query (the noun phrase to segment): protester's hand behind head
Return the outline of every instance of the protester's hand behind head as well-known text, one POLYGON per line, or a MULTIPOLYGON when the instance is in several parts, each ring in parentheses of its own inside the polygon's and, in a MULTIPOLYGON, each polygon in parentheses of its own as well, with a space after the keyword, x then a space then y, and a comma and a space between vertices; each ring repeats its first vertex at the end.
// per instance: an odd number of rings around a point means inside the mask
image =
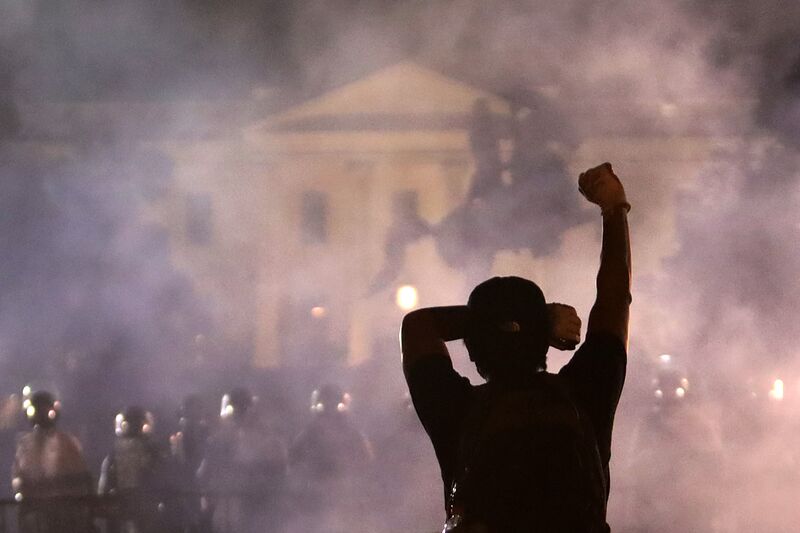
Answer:
POLYGON ((581 321, 574 307, 568 305, 557 303, 551 303, 547 305, 550 324, 550 337, 549 342, 551 346, 562 351, 574 349, 580 341, 581 337, 581 321))
POLYGON ((599 166, 590 169, 579 175, 579 190, 589 201, 599 206, 603 212, 614 208, 620 205, 624 205, 630 207, 627 201, 624 188, 618 178, 614 173, 611 164, 607 162, 599 166))

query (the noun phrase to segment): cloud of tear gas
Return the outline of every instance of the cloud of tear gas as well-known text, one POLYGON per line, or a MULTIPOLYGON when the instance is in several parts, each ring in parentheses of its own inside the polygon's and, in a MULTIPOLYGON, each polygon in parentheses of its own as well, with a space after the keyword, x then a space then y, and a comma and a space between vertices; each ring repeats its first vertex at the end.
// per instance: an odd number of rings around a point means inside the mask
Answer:
MULTIPOLYGON (((202 240, 205 189, 180 175, 165 155, 146 151, 153 138, 207 139, 260 121, 266 112, 249 98, 265 87, 291 102, 407 57, 498 94, 531 102, 538 125, 531 137, 563 159, 563 191, 574 191, 574 176, 586 167, 609 159, 626 184, 633 209, 631 216, 636 270, 629 388, 618 421, 621 454, 648 426, 640 420, 649 396, 650 360, 662 352, 672 352, 707 394, 699 416, 715 426, 732 389, 760 400, 764 392, 747 387, 779 375, 786 379, 786 406, 800 391, 800 369, 794 358, 797 254, 793 245, 800 227, 796 214, 800 115, 800 7, 790 2, 588 2, 583 0, 511 2, 212 2, 28 2, 4 0, 0 4, 0 173, 0 347, 6 387, 46 374, 94 416, 108 418, 99 405, 170 398, 192 388, 187 376, 202 384, 217 383, 216 376, 197 375, 196 358, 233 357, 240 363, 252 355, 252 341, 230 317, 257 309, 249 299, 235 310, 207 298, 173 260, 170 238, 149 216, 178 208, 174 200, 197 192, 198 238, 202 240), (199 101, 247 101, 220 120, 202 113, 199 101), (129 110, 145 102, 169 110, 156 122, 129 110), (240 342, 213 342, 219 332, 232 330, 240 342), (100 101, 110 110, 92 119, 100 101)), ((550 299, 573 303, 585 318, 592 303, 599 237, 592 210, 573 206, 577 222, 558 227, 558 238, 548 252, 515 248, 500 251, 493 264, 496 273, 521 273, 539 281, 550 299)), ((428 304, 456 303, 464 294, 466 276, 445 265, 433 240, 426 237, 412 245, 425 264, 412 268, 428 304)), ((400 391, 402 376, 387 377, 366 362, 355 377, 342 370, 359 389, 365 419, 374 426, 399 398, 385 399, 383 386, 400 391)), ((759 471, 769 460, 777 431, 766 431, 743 462, 727 446, 728 462, 759 471)), ((249 225, 231 239, 231 258, 259 237, 249 225)), ((257 264, 224 273, 241 285, 257 282, 257 264)), ((303 400, 316 374, 284 387, 286 397, 303 400)), ((759 482, 762 504, 778 498, 778 483, 766 474, 759 482)), ((295 272, 289 283, 302 296, 308 280, 307 272, 295 272)), ((616 519, 635 521, 636 511, 619 504, 616 519)), ((635 486, 638 477, 627 470, 618 485, 635 486)), ((343 251, 329 260, 330 272, 350 255, 343 251)), ((393 337, 394 308, 381 326, 393 337)), ((335 326, 342 338, 350 334, 347 323, 335 326)), ((375 226, 391 225, 376 213, 375 226)), ((225 189, 231 203, 241 194, 225 189)), ((750 429, 733 426, 726 436, 750 429)), ((505 239, 505 226, 491 234, 505 239)), ((565 359, 554 354, 552 369, 565 359)))
MULTIPOLYGON (((625 181, 634 210, 631 216, 636 266, 630 392, 618 422, 621 431, 647 432, 647 422, 636 421, 646 409, 633 405, 650 401, 649 376, 656 371, 655 356, 672 352, 699 387, 693 393, 697 411, 680 435, 716 434, 714 455, 726 454, 728 480, 756 472, 764 493, 744 515, 718 510, 715 527, 743 527, 744 522, 766 524, 775 518, 754 508, 779 509, 787 496, 780 480, 765 473, 790 409, 769 422, 767 431, 747 421, 726 426, 719 421, 733 409, 774 409, 774 405, 740 406, 744 396, 762 402, 765 384, 782 375, 791 376, 786 395, 796 394, 798 368, 795 346, 797 293, 794 280, 799 258, 792 245, 799 229, 794 207, 797 201, 800 56, 797 31, 800 14, 796 5, 784 2, 608 3, 566 2, 492 3, 448 2, 415 12, 414 49, 421 57, 502 92, 523 87, 553 99, 581 138, 580 148, 570 153, 569 167, 573 175, 589 165, 610 159, 625 181), (740 447, 745 433, 752 437, 750 451, 740 447)), ((561 248, 543 256, 512 250, 501 253, 494 267, 498 273, 523 272, 542 282, 547 295, 576 304, 585 316, 591 303, 598 234, 586 225, 563 233, 561 248)), ((719 495, 714 504, 700 486, 709 480, 696 478, 683 487, 700 502, 719 509, 743 497, 736 491, 719 495)), ((352 60, 354 47, 334 48, 329 58, 341 54, 352 60)), ((385 26, 409 14, 399 6, 385 26)), ((636 474, 627 472, 619 485, 636 484, 636 474)), ((637 513, 629 507, 616 517, 623 522, 637 513)))

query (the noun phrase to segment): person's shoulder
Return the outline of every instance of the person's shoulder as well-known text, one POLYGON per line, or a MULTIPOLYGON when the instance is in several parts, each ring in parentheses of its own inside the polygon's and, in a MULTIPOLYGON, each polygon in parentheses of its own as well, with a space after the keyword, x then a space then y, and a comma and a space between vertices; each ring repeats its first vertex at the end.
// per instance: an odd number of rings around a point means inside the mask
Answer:
POLYGON ((625 365, 627 357, 627 348, 624 342, 618 337, 610 333, 600 332, 588 334, 584 343, 578 349, 570 360, 558 373, 562 375, 576 366, 588 365, 593 366, 601 362, 606 365, 610 363, 617 365, 625 365))
POLYGON ((578 351, 584 351, 588 350, 595 351, 601 351, 611 353, 618 353, 625 354, 627 350, 626 346, 622 339, 612 333, 602 332, 588 333, 586 340, 581 346, 578 351))
POLYGON ((16 434, 16 439, 17 443, 25 443, 33 441, 35 438, 34 431, 30 430, 26 431, 16 434))
POLYGON ((445 355, 441 354, 431 354, 431 355, 419 358, 410 368, 407 374, 407 380, 412 387, 415 383, 424 382, 431 382, 431 380, 446 379, 456 381, 464 386, 471 386, 469 379, 459 374, 454 368, 451 359, 445 355))
POLYGON ((81 445, 77 437, 69 432, 57 429, 52 433, 52 439, 56 442, 61 446, 69 447, 79 451, 81 450, 81 445))
POLYGON ((586 339, 567 364, 559 370, 558 374, 572 381, 594 382, 602 376, 619 380, 623 380, 627 361, 627 349, 624 342, 613 334, 600 332, 589 334, 586 339))
POLYGON ((455 371, 449 358, 432 358, 427 361, 419 363, 407 376, 407 381, 416 412, 429 434, 434 430, 451 431, 452 421, 459 419, 469 409, 476 387, 471 384, 468 378, 462 376, 455 371))
POLYGON ((496 394, 497 388, 491 385, 487 382, 482 383, 477 385, 473 385, 466 377, 463 377, 468 386, 468 392, 474 400, 479 400, 483 398, 487 397, 491 394, 496 394))

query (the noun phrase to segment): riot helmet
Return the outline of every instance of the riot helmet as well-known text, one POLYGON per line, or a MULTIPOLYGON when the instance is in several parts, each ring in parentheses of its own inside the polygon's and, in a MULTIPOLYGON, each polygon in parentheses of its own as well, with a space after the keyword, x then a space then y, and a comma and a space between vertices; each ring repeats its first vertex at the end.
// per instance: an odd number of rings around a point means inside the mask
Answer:
POLYGON ((60 401, 56 400, 52 393, 45 391, 40 391, 30 392, 28 389, 28 393, 23 401, 23 407, 27 420, 35 427, 49 428, 54 426, 60 414, 60 401))
POLYGON ((758 401, 766 400, 772 403, 779 403, 783 401, 785 396, 785 384, 783 380, 779 378, 774 378, 770 379, 750 377, 746 381, 747 392, 748 396, 751 400, 758 401))
POLYGON ((189 395, 184 398, 178 410, 179 426, 182 431, 192 431, 199 428, 207 428, 208 422, 202 399, 196 395, 189 395))
POLYGON ((146 437, 152 434, 154 430, 154 417, 151 412, 139 406, 129 406, 115 416, 115 434, 119 437, 128 437, 133 438, 142 437, 146 437))
POLYGON ((675 364, 674 359, 671 355, 664 354, 659 356, 657 371, 651 382, 651 388, 655 404, 657 408, 676 405, 685 400, 689 392, 690 384, 687 375, 675 364))
POLYGON ((351 395, 337 385, 331 384, 325 384, 313 391, 311 396, 310 407, 313 414, 326 414, 345 413, 349 411, 351 402, 351 395))
POLYGON ((245 387, 238 387, 223 395, 221 403, 220 417, 224 420, 230 419, 233 420, 241 420, 251 408, 255 401, 254 396, 245 387))

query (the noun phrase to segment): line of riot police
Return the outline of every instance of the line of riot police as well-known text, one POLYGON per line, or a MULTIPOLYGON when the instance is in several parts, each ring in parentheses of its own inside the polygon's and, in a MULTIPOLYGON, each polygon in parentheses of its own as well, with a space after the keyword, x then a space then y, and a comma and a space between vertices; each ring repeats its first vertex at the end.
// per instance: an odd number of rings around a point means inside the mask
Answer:
POLYGON ((610 512, 616 530, 633 533, 679 531, 735 532, 756 531, 794 531, 799 514, 794 501, 800 477, 800 456, 794 443, 800 430, 796 414, 796 399, 787 391, 784 397, 784 382, 767 372, 753 368, 751 379, 691 374, 678 358, 664 354, 657 358, 650 381, 641 380, 642 386, 631 390, 620 411, 625 418, 620 423, 614 446, 616 472, 610 512))
MULTIPOLYGON (((367 440, 354 421, 349 393, 328 384, 313 391, 306 421, 281 402, 257 398, 245 388, 232 389, 222 397, 218 412, 200 396, 185 397, 174 420, 156 418, 144 407, 130 406, 105 423, 114 434, 96 484, 78 439, 58 426, 63 407, 56 396, 44 390, 25 390, 16 403, 28 427, 17 434, 11 481, 18 518, 18 529, 0 524, 0 532, 217 533, 383 531, 433 531, 442 517, 442 499, 434 456, 408 400, 391 402, 393 409, 372 413, 376 421, 368 425, 373 441, 367 440)), ((755 380, 724 390, 690 374, 674 357, 662 356, 651 370, 653 379, 631 389, 620 410, 614 455, 616 466, 609 518, 618 532, 783 530, 798 517, 792 497, 800 477, 800 456, 792 444, 800 429, 794 422, 793 388, 776 379, 755 380)), ((7 417, 8 405, 1 405, 0 418, 7 417)), ((9 451, 3 461, 12 462, 9 451)))
POLYGON ((115 435, 113 446, 103 461, 96 488, 77 437, 57 427, 63 406, 49 391, 25 389, 21 406, 30 428, 18 437, 12 471, 12 489, 18 508, 19 533, 70 533, 104 531, 110 533, 217 533, 346 531, 372 511, 354 494, 362 492, 369 480, 374 454, 370 442, 354 424, 349 414, 351 396, 336 385, 325 385, 312 392, 311 417, 304 430, 291 440, 259 407, 258 399, 245 388, 236 388, 223 395, 218 418, 208 415, 199 395, 185 398, 178 412, 177 430, 165 441, 156 434, 156 420, 151 412, 140 406, 129 406, 113 419, 115 435))

